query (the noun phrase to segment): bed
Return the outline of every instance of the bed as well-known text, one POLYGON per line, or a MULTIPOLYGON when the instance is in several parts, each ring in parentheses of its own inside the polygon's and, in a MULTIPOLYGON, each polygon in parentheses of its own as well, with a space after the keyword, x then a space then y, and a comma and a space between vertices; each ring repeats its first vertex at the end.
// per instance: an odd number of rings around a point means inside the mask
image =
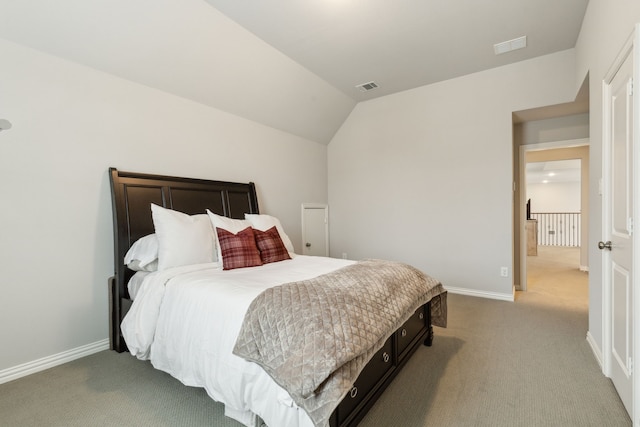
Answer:
POLYGON ((203 387, 213 399, 225 404, 225 414, 247 426, 294 427, 347 427, 356 425, 419 346, 433 344, 433 324, 446 327, 446 291, 438 281, 405 264, 379 260, 354 261, 297 255, 278 219, 259 213, 255 184, 217 181, 125 172, 109 169, 113 203, 115 275, 109 279, 110 348, 119 352, 128 351, 191 386, 203 387), (244 246, 251 239, 259 248, 257 257, 244 246), (314 324, 315 319, 332 331, 331 335, 314 324))

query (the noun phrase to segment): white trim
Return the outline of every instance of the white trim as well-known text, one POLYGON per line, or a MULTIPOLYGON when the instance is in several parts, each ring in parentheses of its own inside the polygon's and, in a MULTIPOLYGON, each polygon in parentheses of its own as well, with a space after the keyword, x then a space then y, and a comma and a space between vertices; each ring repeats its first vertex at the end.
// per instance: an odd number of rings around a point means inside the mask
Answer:
MULTIPOLYGON (((633 141, 632 158, 634 194, 632 219, 634 224, 640 224, 640 200, 637 189, 640 185, 640 96, 636 94, 640 79, 640 24, 636 24, 634 28, 633 65, 632 83, 633 87, 633 141)), ((633 252, 632 261, 633 274, 632 283, 632 318, 633 342, 631 347, 633 367, 636 367, 640 353, 640 339, 638 339, 640 328, 640 247, 640 232, 637 228, 632 237, 633 252)), ((632 424, 636 427, 640 426, 640 375, 634 371, 632 381, 632 424)))
POLYGON ((590 346, 595 357, 598 363, 601 368, 603 367, 603 355, 601 350, 598 346, 590 331, 588 331, 586 337, 587 341, 590 346))
MULTIPOLYGON (((621 65, 629 53, 630 46, 627 45, 631 42, 630 38, 602 82, 602 97, 603 101, 602 122, 602 157, 601 197, 602 215, 601 224, 601 239, 605 242, 608 238, 608 233, 610 217, 609 208, 611 202, 610 179, 611 170, 610 163, 610 148, 611 144, 609 133, 611 128, 610 117, 611 112, 610 85, 621 65)), ((608 266, 608 253, 603 252, 600 258, 602 266, 601 270, 602 296, 602 372, 606 377, 611 377, 611 321, 610 276, 608 266)))
POLYGON ((306 203, 302 203, 302 208, 317 209, 328 209, 328 205, 324 203, 308 203, 304 202, 306 203))
MULTIPOLYGON (((523 291, 527 291, 527 244, 526 221, 526 207, 526 167, 525 154, 527 150, 525 149, 526 145, 521 145, 519 151, 519 199, 518 203, 520 207, 520 214, 518 220, 518 225, 520 245, 520 259, 518 260, 520 269, 519 268, 520 273, 518 290, 523 291)), ((536 146, 539 144, 533 144, 536 146)))
POLYGON ((109 349, 109 339, 105 339, 90 344, 39 359, 0 371, 0 384, 4 383, 38 372, 90 355, 101 351, 109 349))
POLYGON ((446 286, 447 291, 453 294, 458 294, 476 297, 499 300, 508 301, 512 302, 515 300, 513 294, 491 292, 474 290, 472 289, 462 288, 446 286))
POLYGON ((542 143, 528 144, 521 145, 520 147, 526 148, 526 151, 536 151, 552 149, 561 148, 571 148, 590 145, 590 138, 577 138, 579 139, 562 140, 542 143))

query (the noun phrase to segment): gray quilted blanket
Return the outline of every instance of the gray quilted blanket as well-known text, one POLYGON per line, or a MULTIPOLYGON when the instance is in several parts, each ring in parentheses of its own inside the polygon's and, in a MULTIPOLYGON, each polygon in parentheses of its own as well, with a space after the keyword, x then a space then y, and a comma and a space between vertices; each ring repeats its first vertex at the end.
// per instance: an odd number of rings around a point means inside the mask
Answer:
POLYGON ((250 305, 234 349, 236 355, 259 364, 275 381, 287 391, 298 405, 305 409, 316 426, 326 426, 330 415, 349 389, 366 364, 391 334, 403 324, 419 307, 432 299, 432 324, 446 327, 446 292, 440 283, 411 266, 396 262, 377 260, 366 260, 309 280, 285 284, 265 290, 250 305))

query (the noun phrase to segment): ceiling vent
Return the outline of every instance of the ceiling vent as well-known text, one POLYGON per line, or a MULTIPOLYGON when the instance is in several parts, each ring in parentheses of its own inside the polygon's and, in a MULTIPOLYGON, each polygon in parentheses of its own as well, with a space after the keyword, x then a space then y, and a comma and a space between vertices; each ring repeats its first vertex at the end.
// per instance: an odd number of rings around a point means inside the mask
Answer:
POLYGON ((375 89, 379 87, 375 82, 371 81, 371 82, 364 83, 356 86, 360 91, 365 92, 375 89))
POLYGON ((496 55, 498 55, 509 52, 515 50, 525 48, 527 45, 527 36, 523 36, 507 41, 495 44, 494 45, 494 51, 496 55))

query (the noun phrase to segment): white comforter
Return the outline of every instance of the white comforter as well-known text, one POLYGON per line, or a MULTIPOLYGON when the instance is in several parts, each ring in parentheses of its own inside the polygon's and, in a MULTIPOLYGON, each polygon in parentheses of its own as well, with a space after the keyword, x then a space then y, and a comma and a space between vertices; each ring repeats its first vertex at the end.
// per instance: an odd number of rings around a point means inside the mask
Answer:
POLYGON ((329 272, 354 262, 322 257, 296 256, 292 259, 262 266, 225 271, 217 264, 202 264, 175 268, 149 274, 142 281, 133 304, 122 323, 122 331, 130 352, 138 358, 151 361, 154 367, 168 373, 187 385, 203 387, 213 399, 225 404, 225 414, 248 426, 256 425, 256 414, 271 427, 309 427, 313 425, 304 410, 298 408, 285 390, 280 387, 258 365, 233 355, 232 351, 246 311, 252 300, 265 289, 284 283, 307 279, 329 272))

